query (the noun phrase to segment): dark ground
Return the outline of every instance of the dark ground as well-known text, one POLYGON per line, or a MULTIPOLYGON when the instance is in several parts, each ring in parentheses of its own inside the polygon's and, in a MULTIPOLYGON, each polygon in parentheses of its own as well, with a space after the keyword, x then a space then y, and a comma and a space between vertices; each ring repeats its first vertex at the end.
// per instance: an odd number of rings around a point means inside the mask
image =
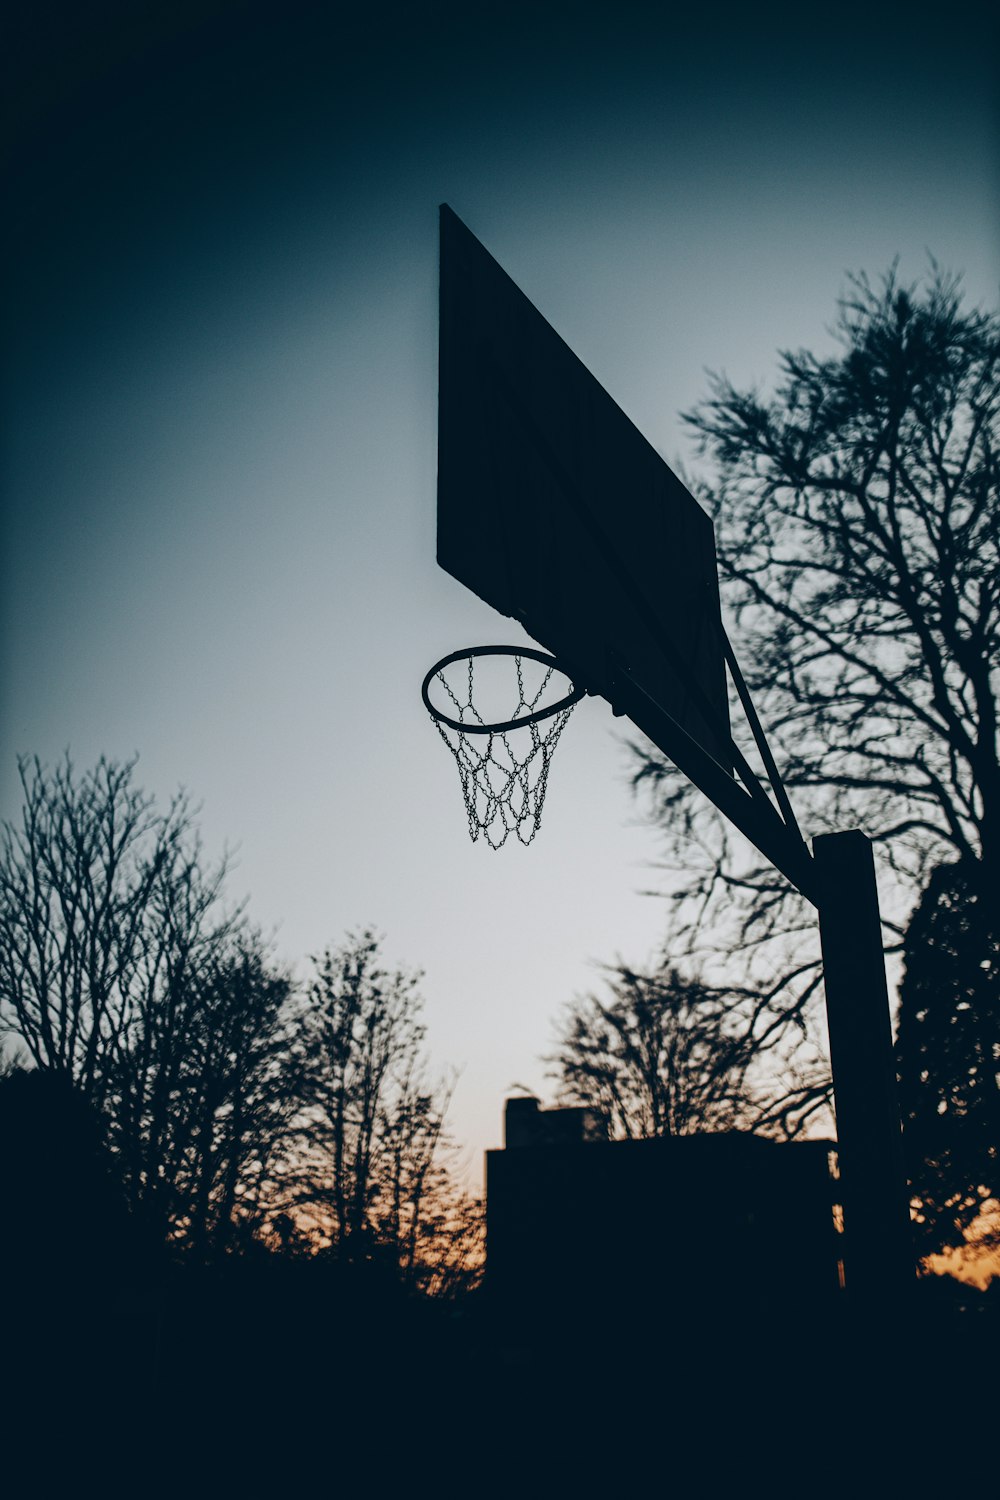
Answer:
POLYGON ((891 1324, 813 1309, 743 1318, 715 1307, 652 1309, 643 1326, 593 1328, 583 1311, 573 1326, 521 1330, 480 1292, 453 1306, 410 1300, 371 1272, 345 1274, 328 1264, 263 1257, 210 1270, 176 1270, 99 1285, 86 1313, 59 1306, 58 1296, 14 1304, 7 1320, 8 1432, 19 1456, 29 1453, 54 1494, 88 1478, 110 1493, 370 1492, 480 1492, 629 1493, 652 1482, 655 1491, 712 1494, 752 1480, 777 1494, 896 1482, 910 1475, 926 1494, 935 1468, 964 1488, 995 1445, 999 1296, 962 1295, 954 1285, 921 1285, 906 1316, 891 1324))

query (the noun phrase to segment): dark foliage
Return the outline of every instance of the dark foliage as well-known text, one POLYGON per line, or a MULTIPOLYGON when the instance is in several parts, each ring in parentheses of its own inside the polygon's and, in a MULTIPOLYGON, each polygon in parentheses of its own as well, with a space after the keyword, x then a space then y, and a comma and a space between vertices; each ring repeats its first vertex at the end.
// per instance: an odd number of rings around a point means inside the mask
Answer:
POLYGON ((17 1314, 29 1306, 35 1327, 60 1328, 67 1320, 81 1327, 107 1294, 130 1254, 130 1227, 122 1182, 106 1140, 106 1123, 64 1073, 14 1068, 0 1082, 0 1200, 4 1209, 4 1230, 0 1239, 9 1312, 17 1314))
MULTIPOLYGON (((1000 926, 996 892, 981 889, 982 866, 968 862, 938 866, 910 923, 904 949, 906 964, 900 995, 897 1064, 909 1186, 916 1212, 914 1231, 921 1256, 964 1244, 985 1204, 994 1199, 994 1220, 1000 1213, 1000 1025, 1000 926)), ((992 1239, 1000 1244, 1000 1234, 994 1221, 992 1239)))

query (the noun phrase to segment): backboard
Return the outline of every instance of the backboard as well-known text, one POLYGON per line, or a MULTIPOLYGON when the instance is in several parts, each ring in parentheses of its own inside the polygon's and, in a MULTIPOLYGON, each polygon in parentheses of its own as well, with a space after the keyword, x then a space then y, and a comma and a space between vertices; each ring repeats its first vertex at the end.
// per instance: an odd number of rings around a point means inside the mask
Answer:
POLYGON ((441 205, 441 231, 437 559, 441 566, 499 612, 520 621, 530 636, 572 669, 573 681, 617 706, 616 683, 624 674, 721 766, 731 770, 732 758, 713 527, 709 516, 607 393, 452 210, 441 205))

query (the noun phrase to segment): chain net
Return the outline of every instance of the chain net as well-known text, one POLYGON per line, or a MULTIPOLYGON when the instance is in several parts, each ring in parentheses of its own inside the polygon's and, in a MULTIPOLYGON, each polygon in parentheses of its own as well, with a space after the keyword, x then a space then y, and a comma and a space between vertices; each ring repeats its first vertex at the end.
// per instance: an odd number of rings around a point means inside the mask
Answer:
MULTIPOLYGON (((488 733, 461 733, 433 718, 435 726, 457 762, 472 841, 483 836, 490 847, 498 850, 513 832, 523 845, 530 845, 539 828, 552 756, 575 702, 538 721, 488 733)), ((464 724, 479 726, 516 719, 544 709, 554 674, 563 675, 554 664, 543 669, 538 664, 516 654, 501 660, 514 663, 516 686, 508 684, 508 704, 516 690, 517 701, 510 711, 484 713, 473 701, 477 659, 482 674, 483 661, 471 656, 454 665, 449 678, 443 669, 433 679, 449 701, 448 716, 464 724), (526 683, 526 674, 542 673, 537 686, 526 683)))

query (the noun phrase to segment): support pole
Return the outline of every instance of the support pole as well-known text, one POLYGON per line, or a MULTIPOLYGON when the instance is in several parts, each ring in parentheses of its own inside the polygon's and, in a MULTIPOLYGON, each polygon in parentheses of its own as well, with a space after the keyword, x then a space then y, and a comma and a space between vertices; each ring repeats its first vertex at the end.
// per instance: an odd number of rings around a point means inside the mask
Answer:
POLYGON ((818 902, 844 1213, 846 1289, 852 1306, 865 1314, 898 1310, 914 1277, 887 988, 873 856, 870 840, 859 830, 816 836, 813 846, 820 897, 818 902))

